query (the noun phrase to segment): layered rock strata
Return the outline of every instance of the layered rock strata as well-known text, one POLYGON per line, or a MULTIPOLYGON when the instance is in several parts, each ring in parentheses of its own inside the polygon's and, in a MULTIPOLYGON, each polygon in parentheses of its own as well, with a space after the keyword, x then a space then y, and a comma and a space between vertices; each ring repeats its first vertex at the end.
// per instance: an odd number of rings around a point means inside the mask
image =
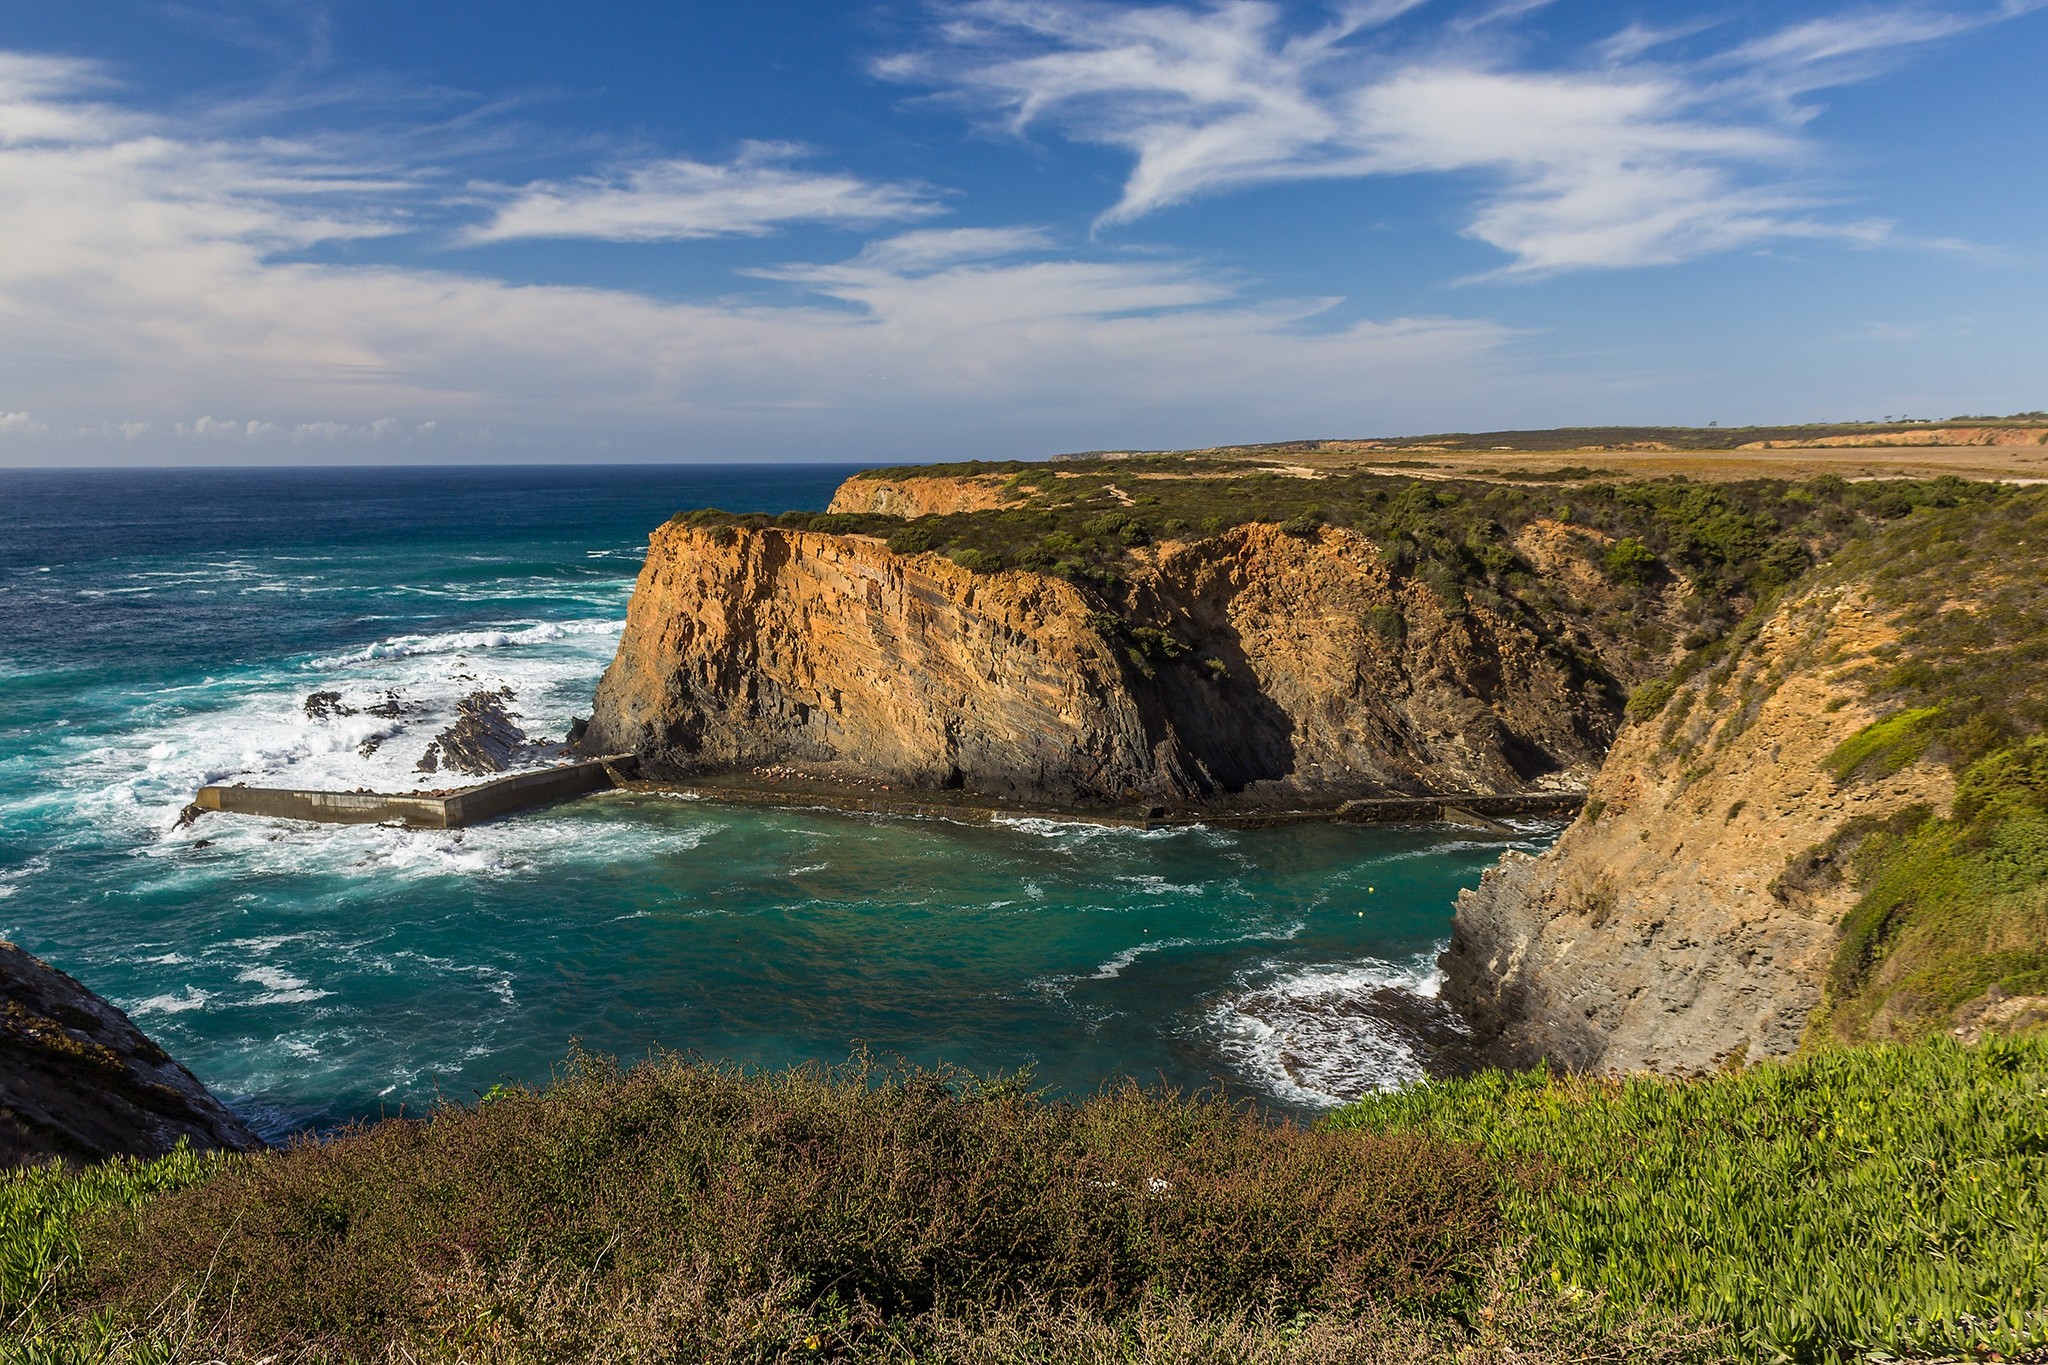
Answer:
POLYGON ((1524 624, 1480 603, 1447 603, 1420 582, 1391 572, 1371 542, 1340 528, 1293 536, 1271 525, 1246 525, 1199 542, 1152 547, 1132 567, 1114 612, 1067 580, 1023 571, 973 573, 938 554, 896 555, 874 538, 674 522, 654 534, 616 658, 602 679, 582 750, 637 753, 648 773, 676 775, 777 765, 816 775, 970 791, 1047 804, 1336 801, 1350 796, 1447 791, 1514 792, 1583 783, 1613 733, 1612 687, 1586 675, 1524 624))
POLYGON ((834 513, 872 513, 911 518, 1001 509, 1017 500, 1000 475, 876 477, 857 474, 847 479, 836 491, 827 511, 834 513))
POLYGON ((264 1144, 187 1071, 140 1032, 123 1012, 63 973, 9 943, 0 943, 0 1166, 50 1159, 93 1160, 117 1155, 151 1157, 167 1153, 182 1140, 201 1150, 252 1150, 264 1144))
POLYGON ((1460 898, 1445 966, 1445 998, 1472 1021, 1499 1061, 1522 1065, 1543 1057, 1567 1067, 1610 1072, 1704 1070, 1734 1059, 1782 1056, 1796 1049, 1835 950, 1840 919, 1858 898, 1852 879, 1833 874, 1850 852, 1842 837, 1919 804, 1943 810, 1954 793, 1948 768, 1928 760, 1881 779, 1841 784, 1826 765, 1837 747, 1877 718, 1850 676, 1897 634, 1855 586, 1833 586, 1808 593, 1775 612, 1732 664, 1680 686, 1658 714, 1624 730, 1590 791, 1584 813, 1541 858, 1512 854, 1460 898))

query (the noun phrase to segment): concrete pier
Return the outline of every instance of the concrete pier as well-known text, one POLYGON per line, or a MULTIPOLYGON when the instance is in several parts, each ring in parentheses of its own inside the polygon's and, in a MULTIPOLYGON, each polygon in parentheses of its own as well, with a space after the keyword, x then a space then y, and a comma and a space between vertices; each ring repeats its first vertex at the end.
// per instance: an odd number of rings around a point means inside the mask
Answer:
POLYGON ((449 829, 615 787, 637 769, 633 755, 614 755, 558 767, 516 774, 442 795, 327 791, 211 785, 199 789, 194 804, 200 810, 329 823, 401 823, 414 828, 449 829))

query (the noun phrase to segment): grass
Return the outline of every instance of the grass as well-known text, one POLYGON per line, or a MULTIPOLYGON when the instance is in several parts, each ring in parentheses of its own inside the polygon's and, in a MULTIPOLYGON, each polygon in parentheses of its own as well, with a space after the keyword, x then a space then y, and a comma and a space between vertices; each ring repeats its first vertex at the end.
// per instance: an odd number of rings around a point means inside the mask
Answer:
POLYGON ((1696 1082, 1640 1077, 1617 1082, 1494 1073, 1410 1089, 1341 1110, 1329 1127, 1369 1133, 1416 1133, 1481 1147, 1502 1171, 1503 1217, 1530 1246, 1530 1266, 1563 1291, 1599 1294, 1616 1312, 1658 1306, 1728 1328, 1749 1351, 1766 1359, 1829 1362, 1878 1351, 1906 1357, 2048 1350, 2048 1039, 1947 1043, 1837 1050, 1790 1064, 1767 1063, 1696 1082), (1510 1173, 1530 1168, 1542 1178, 1520 1181, 1510 1173))
POLYGON ((1118 1088, 1082 1104, 1051 1103, 1013 1084, 855 1066, 760 1074, 663 1058, 629 1071, 581 1057, 554 1084, 262 1155, 0 1174, 7 1360, 295 1360, 1079 1361, 1297 1365, 1410 1361, 1846 1361, 1863 1355, 2016 1354, 2048 1348, 2048 1039, 1847 1049, 1692 1081, 1554 1079, 1540 1072, 1429 1083, 1346 1108, 1314 1130, 1270 1126, 1216 1098, 1118 1088))

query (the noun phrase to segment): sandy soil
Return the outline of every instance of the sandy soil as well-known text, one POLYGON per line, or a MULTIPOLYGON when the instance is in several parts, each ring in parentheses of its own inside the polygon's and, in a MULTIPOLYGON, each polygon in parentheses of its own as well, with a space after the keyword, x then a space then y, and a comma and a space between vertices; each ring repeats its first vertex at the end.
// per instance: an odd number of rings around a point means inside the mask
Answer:
POLYGON ((1536 474, 1561 469, 1592 469, 1620 480, 1681 476, 1700 481, 1732 481, 1757 478, 1803 479, 1831 473, 1846 479, 1956 477, 2024 483, 2048 483, 2048 446, 2008 446, 1847 447, 1720 451, 1465 451, 1292 449, 1283 456, 1245 454, 1245 462, 1307 470, 1371 470, 1395 474, 1477 477, 1536 474))

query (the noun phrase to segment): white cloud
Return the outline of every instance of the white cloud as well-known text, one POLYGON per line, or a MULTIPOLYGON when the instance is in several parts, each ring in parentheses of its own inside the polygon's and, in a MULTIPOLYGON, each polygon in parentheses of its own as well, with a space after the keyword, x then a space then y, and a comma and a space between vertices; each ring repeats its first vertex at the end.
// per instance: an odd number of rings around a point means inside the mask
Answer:
POLYGON ((1002 228, 922 229, 869 243, 858 258, 863 264, 912 273, 969 260, 989 260, 1048 250, 1055 244, 1050 233, 1041 228, 1023 226, 1002 228))
POLYGON ((34 420, 27 411, 4 412, 0 410, 0 436, 13 435, 40 435, 49 431, 48 425, 34 420))
MULTIPOLYGON (((603 440, 648 454, 720 456, 1023 453, 1068 445, 1195 442, 1287 430, 1366 430, 1421 421, 1443 395, 1475 391, 1512 333, 1489 322, 1438 318, 1337 322, 1329 299, 1253 304, 1212 270, 1155 255, 1074 260, 1034 226, 919 230, 884 239, 836 264, 798 263, 772 273, 787 299, 674 303, 620 290, 531 285, 401 266, 320 264, 297 257, 296 247, 385 229, 415 182, 384 167, 337 176, 325 159, 283 145, 180 138, 172 128, 137 119, 72 123, 74 135, 0 148, 0 374, 64 429, 44 442, 126 440, 137 457, 257 458, 390 448, 426 438, 479 453, 571 457, 603 440)), ((0 94, 18 107, 58 106, 39 126, 65 127, 64 104, 85 97, 83 78, 47 71, 0 94)))
POLYGON ((488 221, 465 234, 465 241, 480 243, 528 238, 582 238, 643 242, 737 235, 758 237, 786 224, 802 222, 860 226, 917 219, 940 211, 925 192, 913 186, 871 183, 852 176, 792 169, 803 150, 788 144, 756 142, 747 144, 733 161, 720 165, 674 158, 642 166, 613 179, 584 179, 569 183, 543 182, 525 186, 488 221))
MULTIPOLYGON (((1782 236, 1870 240, 1871 224, 1826 222, 1821 197, 1802 181, 1815 150, 1797 131, 1812 112, 1795 106, 1796 95, 1868 75, 1882 55, 2035 9, 2039 0, 2010 0, 1997 10, 1866 9, 1797 24, 1695 63, 1643 63, 1646 53, 1700 31, 1700 25, 1658 33, 1632 26, 1589 55, 1602 61, 1555 71, 1520 69, 1439 42, 1408 55, 1389 41, 1362 42, 1355 16, 1303 33, 1269 0, 1228 0, 1207 6, 1106 6, 1088 0, 963 0, 936 46, 879 63, 881 75, 934 85, 955 99, 997 112, 1016 133, 1047 123, 1081 140, 1125 149, 1134 159, 1120 198, 1101 219, 1120 224, 1200 196, 1275 181, 1410 174, 1469 174, 1481 179, 1466 231, 1508 254, 1507 275, 1662 264, 1782 236)), ((1545 0, 1505 0, 1448 25, 1452 32, 1506 22, 1543 8, 1545 0)))

